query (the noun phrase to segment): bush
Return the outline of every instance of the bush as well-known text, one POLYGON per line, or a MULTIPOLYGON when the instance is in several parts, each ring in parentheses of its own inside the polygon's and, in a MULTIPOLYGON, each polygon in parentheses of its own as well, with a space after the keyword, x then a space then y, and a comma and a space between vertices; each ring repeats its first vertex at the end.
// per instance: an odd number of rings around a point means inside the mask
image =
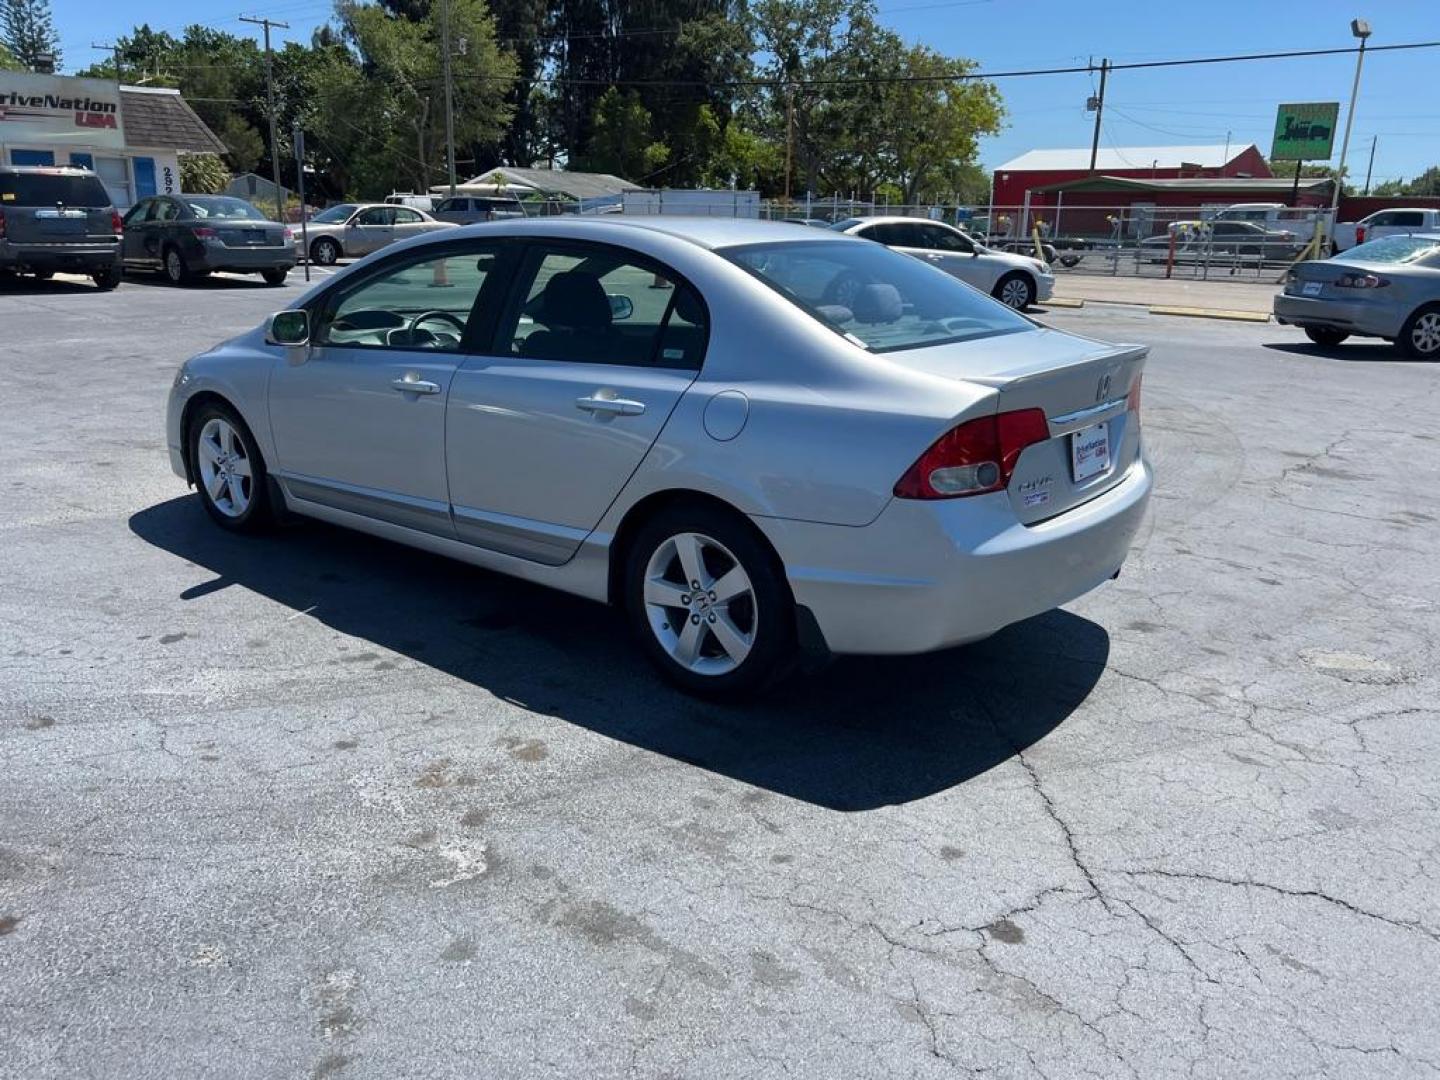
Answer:
POLYGON ((231 175, 218 155, 205 153, 206 154, 185 154, 180 157, 180 178, 182 191, 193 194, 217 194, 223 192, 231 180, 231 175))

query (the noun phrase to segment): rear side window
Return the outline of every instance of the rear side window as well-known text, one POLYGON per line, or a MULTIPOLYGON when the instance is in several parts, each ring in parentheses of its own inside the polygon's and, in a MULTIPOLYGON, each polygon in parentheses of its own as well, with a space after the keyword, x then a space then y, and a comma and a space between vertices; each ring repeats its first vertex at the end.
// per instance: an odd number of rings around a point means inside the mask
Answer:
POLYGON ((73 207, 102 208, 111 206, 111 199, 97 177, 58 174, 0 173, 0 204, 28 206, 53 206, 59 204, 73 207))
POLYGON ((707 323, 704 305, 691 287, 640 256, 610 248, 570 245, 552 250, 537 249, 527 272, 524 299, 512 325, 501 331, 501 352, 535 359, 645 367, 700 369, 706 342, 707 323))

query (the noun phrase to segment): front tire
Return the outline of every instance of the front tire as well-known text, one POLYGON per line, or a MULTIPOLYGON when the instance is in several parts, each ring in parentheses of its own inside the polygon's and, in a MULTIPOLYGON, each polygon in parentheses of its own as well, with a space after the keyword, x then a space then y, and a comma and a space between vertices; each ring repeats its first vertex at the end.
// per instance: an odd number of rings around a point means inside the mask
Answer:
POLYGON ((1324 347, 1334 347, 1342 343, 1350 337, 1349 332, 1329 327, 1305 327, 1304 332, 1309 339, 1317 345, 1324 347))
POLYGON ((992 295, 1007 306, 1015 310, 1023 312, 1033 304, 1036 295, 1034 283, 1023 273, 1016 272, 1005 275, 998 281, 992 295))
POLYGON ((198 495, 208 515, 224 529, 239 532, 259 532, 272 522, 266 467, 247 425, 228 406, 210 402, 200 407, 189 423, 189 448, 191 467, 198 495))
POLYGON ((1440 304, 1431 304, 1417 310, 1407 321, 1395 343, 1398 348, 1412 358, 1426 360, 1440 359, 1440 304))
POLYGON ((100 291, 112 291, 119 285, 121 276, 118 270, 111 268, 97 271, 91 275, 94 283, 100 291))
POLYGON ((666 679, 689 693, 710 697, 740 697, 764 688, 785 674, 795 653, 794 605, 779 560, 747 521, 712 506, 681 506, 667 509, 643 525, 627 552, 624 583, 626 616, 644 651, 666 679))
POLYGON ((288 269, 274 269, 262 271, 261 275, 265 283, 271 287, 284 285, 288 275, 288 269))
POLYGON ((338 243, 331 238, 321 238, 313 243, 311 249, 312 261, 319 265, 328 266, 333 265, 338 261, 342 254, 338 243))

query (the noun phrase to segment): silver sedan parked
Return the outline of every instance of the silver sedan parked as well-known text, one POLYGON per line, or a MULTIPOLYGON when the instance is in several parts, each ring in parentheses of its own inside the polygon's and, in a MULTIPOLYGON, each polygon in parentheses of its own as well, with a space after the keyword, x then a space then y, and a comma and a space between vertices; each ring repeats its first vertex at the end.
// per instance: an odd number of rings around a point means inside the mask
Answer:
POLYGON ((174 471, 195 486, 204 509, 224 529, 253 531, 281 511, 310 516, 622 607, 644 650, 666 676, 693 693, 751 692, 786 671, 797 652, 914 653, 969 642, 1076 598, 1119 573, 1152 488, 1139 428, 1142 347, 1105 345, 1040 326, 918 260, 839 234, 766 222, 658 217, 511 221, 472 226, 397 246, 344 270, 259 327, 185 363, 168 401, 167 437, 174 471))
POLYGON ((1315 344, 1335 347, 1353 335, 1385 338, 1409 355, 1421 359, 1440 359, 1440 235, 1421 234, 1410 236, 1389 236, 1362 244, 1330 259, 1301 262, 1287 275, 1283 291, 1274 298, 1274 314, 1278 323, 1300 327, 1315 344))
POLYGON ((1048 265, 1036 258, 993 250, 959 229, 941 222, 917 218, 891 216, 850 218, 831 225, 832 230, 875 241, 927 262, 1017 310, 1024 310, 1034 303, 1049 300, 1053 294, 1054 278, 1048 265))
POLYGON ((310 261, 322 265, 332 265, 342 258, 357 258, 374 252, 385 246, 426 233, 455 227, 454 223, 441 221, 419 208, 388 204, 337 204, 315 215, 308 223, 303 238, 301 228, 294 229, 298 255, 304 256, 303 244, 307 242, 310 261))

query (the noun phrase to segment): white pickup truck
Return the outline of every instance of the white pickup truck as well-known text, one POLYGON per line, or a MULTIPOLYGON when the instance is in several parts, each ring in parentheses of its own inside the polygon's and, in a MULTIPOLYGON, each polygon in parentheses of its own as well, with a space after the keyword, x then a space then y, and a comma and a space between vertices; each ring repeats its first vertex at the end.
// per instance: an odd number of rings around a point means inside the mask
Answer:
POLYGON ((1376 211, 1357 223, 1338 223, 1333 227, 1332 244, 1332 253, 1343 251, 1365 242, 1385 236, 1432 232, 1440 232, 1440 208, 1398 208, 1376 211))

